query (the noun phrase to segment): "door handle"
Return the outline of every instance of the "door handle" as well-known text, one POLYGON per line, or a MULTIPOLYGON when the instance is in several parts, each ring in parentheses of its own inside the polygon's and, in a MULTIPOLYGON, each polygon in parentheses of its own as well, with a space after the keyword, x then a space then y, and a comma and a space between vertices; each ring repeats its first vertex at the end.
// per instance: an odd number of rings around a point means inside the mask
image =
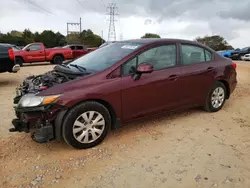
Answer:
POLYGON ((208 71, 212 71, 216 68, 214 67, 208 67, 207 69, 208 71))
POLYGON ((170 75, 168 78, 169 80, 174 81, 178 79, 180 77, 177 75, 170 75))

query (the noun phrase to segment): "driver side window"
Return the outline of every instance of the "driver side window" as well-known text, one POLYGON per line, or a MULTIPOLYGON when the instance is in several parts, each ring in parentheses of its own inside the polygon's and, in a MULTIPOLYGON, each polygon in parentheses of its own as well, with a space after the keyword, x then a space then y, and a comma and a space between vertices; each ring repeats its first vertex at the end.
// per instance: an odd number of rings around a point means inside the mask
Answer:
POLYGON ((33 44, 35 45, 31 45, 29 48, 30 51, 36 51, 41 50, 41 46, 38 44, 33 44))
POLYGON ((154 70, 159 70, 164 69, 175 66, 176 64, 176 45, 174 44, 170 44, 172 45, 164 45, 156 47, 154 47, 142 53, 125 63, 122 67, 122 75, 126 76, 131 74, 135 71, 137 66, 142 63, 147 63, 151 64, 154 68, 154 70))

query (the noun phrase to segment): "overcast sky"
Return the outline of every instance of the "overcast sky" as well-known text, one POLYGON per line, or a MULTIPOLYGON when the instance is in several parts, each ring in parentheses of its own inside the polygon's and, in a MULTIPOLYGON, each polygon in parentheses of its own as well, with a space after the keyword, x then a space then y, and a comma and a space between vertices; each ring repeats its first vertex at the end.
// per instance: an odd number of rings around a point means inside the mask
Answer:
MULTIPOLYGON (((108 38, 108 19, 106 6, 113 1, 117 4, 119 16, 117 16, 116 28, 117 40, 119 40, 122 34, 123 39, 140 38, 144 33, 149 32, 160 34, 162 38, 179 38, 192 40, 198 36, 217 34, 222 35, 231 44, 236 48, 241 47, 250 46, 250 0, 244 0, 238 1, 236 0, 0 0, 0 31, 4 33, 13 30, 23 30, 28 27, 31 31, 41 31, 46 29, 50 29, 54 31, 58 31, 65 35, 67 31, 66 22, 79 22, 79 18, 82 17, 82 29, 90 29, 101 36, 103 30, 104 39, 108 38)), ((78 30, 78 27, 71 27, 70 30, 78 30)))

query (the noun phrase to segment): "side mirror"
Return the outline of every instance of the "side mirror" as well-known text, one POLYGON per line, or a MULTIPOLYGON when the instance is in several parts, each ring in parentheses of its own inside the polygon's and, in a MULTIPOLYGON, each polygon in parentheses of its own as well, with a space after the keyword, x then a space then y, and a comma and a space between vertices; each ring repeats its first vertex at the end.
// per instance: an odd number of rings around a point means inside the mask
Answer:
POLYGON ((135 71, 135 74, 132 75, 133 80, 139 80, 142 74, 147 73, 152 73, 153 71, 153 66, 151 64, 145 63, 141 63, 143 64, 138 65, 135 71))
POLYGON ((143 64, 138 65, 136 71, 136 72, 140 74, 147 73, 152 73, 153 71, 153 66, 151 64, 145 63, 141 63, 143 64))
POLYGON ((25 50, 29 52, 31 50, 28 48, 25 50))

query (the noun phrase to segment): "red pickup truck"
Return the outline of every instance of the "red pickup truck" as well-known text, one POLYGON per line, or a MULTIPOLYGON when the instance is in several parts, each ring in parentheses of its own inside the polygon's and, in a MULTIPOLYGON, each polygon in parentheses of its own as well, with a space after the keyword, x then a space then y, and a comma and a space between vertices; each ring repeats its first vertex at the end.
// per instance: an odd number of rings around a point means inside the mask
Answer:
POLYGON ((73 54, 71 49, 69 48, 53 48, 45 49, 43 43, 31 43, 24 47, 22 50, 14 52, 16 61, 16 63, 20 65, 21 67, 23 64, 24 63, 43 62, 48 61, 52 63, 53 64, 59 64, 63 63, 64 60, 71 59, 73 58, 73 54))

